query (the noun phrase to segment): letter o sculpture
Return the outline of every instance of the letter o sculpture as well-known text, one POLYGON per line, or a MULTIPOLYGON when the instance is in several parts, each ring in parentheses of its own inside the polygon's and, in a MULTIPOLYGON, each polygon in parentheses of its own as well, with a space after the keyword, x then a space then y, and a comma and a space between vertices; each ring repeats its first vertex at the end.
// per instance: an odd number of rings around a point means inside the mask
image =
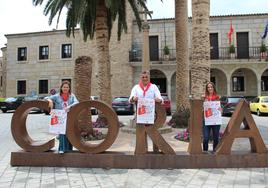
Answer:
POLYGON ((117 116, 113 109, 110 107, 105 103, 98 101, 83 101, 73 106, 70 110, 68 114, 67 121, 67 136, 72 145, 80 151, 86 153, 99 153, 103 152, 109 148, 114 142, 118 134, 119 130, 119 121, 117 116), (102 143, 98 144, 90 144, 89 142, 83 141, 81 140, 81 136, 78 128, 77 119, 79 113, 86 109, 90 109, 90 107, 94 107, 103 113, 103 115, 107 118, 108 126, 108 132, 106 137, 102 143))

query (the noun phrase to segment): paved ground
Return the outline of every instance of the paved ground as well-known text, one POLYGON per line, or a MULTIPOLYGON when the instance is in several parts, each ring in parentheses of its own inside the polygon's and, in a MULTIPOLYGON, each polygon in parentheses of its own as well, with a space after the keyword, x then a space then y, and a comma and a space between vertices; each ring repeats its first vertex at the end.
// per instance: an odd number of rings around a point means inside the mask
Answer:
MULTIPOLYGON (((229 169, 186 169, 164 170, 153 170, 149 169, 145 170, 133 169, 112 169, 108 170, 104 169, 78 168, 54 168, 48 167, 44 168, 36 167, 12 167, 9 165, 10 159, 10 152, 20 149, 13 140, 10 131, 10 124, 12 113, 0 114, 0 187, 6 188, 7 187, 27 187, 31 188, 38 187, 46 187, 50 188, 57 187, 73 187, 77 188, 84 187, 105 187, 110 188, 114 187, 123 188, 127 187, 130 188, 141 187, 145 188, 154 187, 168 187, 173 188, 185 187, 189 188, 194 187, 222 187, 226 188, 231 187, 268 187, 268 168, 229 169)), ((27 122, 27 128, 33 138, 44 139, 51 136, 47 134, 47 128, 46 126, 49 122, 49 117, 41 114, 33 114, 28 117, 27 122)), ((110 150, 124 150, 134 151, 135 141, 135 135, 124 133, 120 133, 118 138, 110 150)), ((177 141, 173 138, 177 130, 163 136, 176 151, 185 151, 187 147, 187 143, 177 141)), ((268 145, 268 128, 264 124, 268 121, 268 117, 263 117, 260 122, 264 122, 260 124, 259 128, 266 145, 268 145)), ((249 149, 249 144, 247 140, 239 139, 235 143, 233 149, 236 150, 240 149, 242 150, 249 149)))

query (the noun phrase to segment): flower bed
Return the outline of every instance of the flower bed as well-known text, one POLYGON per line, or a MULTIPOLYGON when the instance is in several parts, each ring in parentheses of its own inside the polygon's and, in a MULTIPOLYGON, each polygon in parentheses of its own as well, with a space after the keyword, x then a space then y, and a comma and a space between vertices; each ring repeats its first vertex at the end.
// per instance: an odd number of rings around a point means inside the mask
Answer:
POLYGON ((81 136, 84 141, 87 141, 100 140, 104 139, 106 136, 106 134, 104 134, 100 131, 102 130, 94 129, 93 128, 93 133, 83 132, 81 132, 81 136))
MULTIPOLYGON (((190 140, 190 136, 189 131, 188 129, 184 129, 184 130, 178 132, 178 133, 174 138, 180 141, 189 142, 190 140)), ((221 130, 219 134, 219 139, 221 139, 223 135, 223 133, 221 130)), ((208 140, 212 141, 213 139, 212 134, 210 134, 210 139, 208 140)))

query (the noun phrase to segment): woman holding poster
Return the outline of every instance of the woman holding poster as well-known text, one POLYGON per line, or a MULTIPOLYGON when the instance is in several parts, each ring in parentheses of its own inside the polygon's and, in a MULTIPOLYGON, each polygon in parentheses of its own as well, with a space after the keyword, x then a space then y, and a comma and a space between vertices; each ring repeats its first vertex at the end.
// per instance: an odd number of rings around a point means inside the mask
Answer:
MULTIPOLYGON (((71 86, 69 81, 63 81, 60 87, 60 93, 56 93, 56 94, 51 96, 46 100, 48 100, 50 109, 54 109, 65 110, 67 113, 71 106, 77 103, 78 103, 78 101, 76 97, 72 92, 71 94, 71 86)), ((59 147, 58 152, 61 154, 67 151, 71 151, 72 150, 72 146, 65 134, 59 134, 59 147)))
POLYGON ((220 97, 217 93, 216 90, 215 86, 213 82, 210 82, 206 84, 206 86, 205 95, 201 96, 204 98, 204 117, 203 136, 203 151, 207 152, 208 150, 210 133, 212 130, 213 138, 213 152, 215 152, 217 146, 219 141, 220 126, 222 125, 218 124, 219 120, 221 121, 221 110, 220 103, 218 102, 211 102, 214 101, 219 101, 220 97), (212 118, 212 121, 208 121, 211 120, 212 118))
POLYGON ((133 103, 137 103, 137 124, 154 124, 154 118, 155 110, 154 112, 155 102, 157 102, 161 103, 163 100, 159 91, 158 87, 150 82, 150 72, 148 71, 143 71, 141 74, 139 84, 135 85, 132 90, 130 95, 129 102, 133 103))

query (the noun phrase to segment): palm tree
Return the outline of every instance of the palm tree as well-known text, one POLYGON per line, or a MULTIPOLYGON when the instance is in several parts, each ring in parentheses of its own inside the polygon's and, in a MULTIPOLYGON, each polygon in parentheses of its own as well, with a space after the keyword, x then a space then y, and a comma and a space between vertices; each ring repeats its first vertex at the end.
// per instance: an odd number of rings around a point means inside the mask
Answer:
POLYGON ((201 95, 204 93, 205 89, 204 90, 205 85, 210 79, 210 52, 209 29, 209 16, 210 4, 210 0, 202 0, 204 1, 196 0, 192 0, 192 50, 191 55, 192 59, 191 64, 191 93, 194 99, 200 99, 201 95))
MULTIPOLYGON (((111 104, 111 81, 110 68, 109 45, 109 39, 110 39, 113 22, 117 19, 117 36, 119 41, 122 31, 127 31, 126 12, 126 2, 128 2, 134 13, 139 29, 141 29, 141 21, 138 10, 139 10, 139 6, 147 11, 146 0, 127 0, 129 1, 121 0, 47 0, 44 10, 44 14, 49 16, 49 24, 51 24, 56 15, 58 24, 62 9, 67 8, 66 27, 66 34, 69 38, 70 34, 74 35, 75 28, 79 24, 81 29, 83 33, 83 37, 85 41, 89 38, 92 39, 94 38, 94 33, 96 32, 97 59, 98 65, 98 83, 100 99, 108 104, 111 104)), ((34 6, 41 5, 44 0, 33 0, 34 6)))
POLYGON ((188 30, 188 17, 187 4, 187 0, 176 0, 175 3, 175 17, 176 39, 176 57, 177 61, 176 76, 176 111, 180 111, 184 109, 189 107, 189 98, 188 100, 189 92, 189 63, 188 30))
POLYGON ((176 57, 177 61, 176 72, 176 112, 172 115, 172 119, 170 121, 171 124, 174 124, 175 127, 188 127, 188 121, 190 113, 189 112, 189 98, 188 100, 189 92, 189 63, 188 30, 188 21, 187 4, 187 0, 175 0, 175 14, 176 48, 176 57))

